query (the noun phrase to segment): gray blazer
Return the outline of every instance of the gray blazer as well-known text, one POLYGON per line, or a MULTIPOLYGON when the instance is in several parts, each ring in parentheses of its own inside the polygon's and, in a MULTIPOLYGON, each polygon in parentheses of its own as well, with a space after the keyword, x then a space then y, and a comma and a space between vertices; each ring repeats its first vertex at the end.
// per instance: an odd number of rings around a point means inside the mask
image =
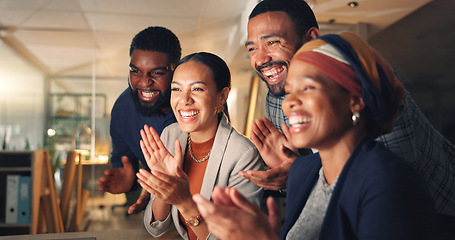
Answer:
MULTIPOLYGON (((238 172, 244 170, 264 170, 263 163, 257 150, 251 141, 236 131, 227 120, 226 116, 223 115, 218 127, 201 188, 200 194, 207 199, 210 199, 212 191, 215 185, 222 187, 230 186, 235 188, 252 202, 259 206, 263 195, 263 189, 259 187, 250 181, 240 176, 238 172)), ((179 233, 181 238, 188 239, 188 235, 184 227, 180 225, 179 220, 178 209, 172 205, 170 215, 163 221, 159 221, 151 222, 152 218, 152 210, 151 206, 155 198, 153 194, 144 212, 144 225, 148 232, 154 237, 158 237, 174 229, 175 228, 179 233), (171 225, 172 221, 175 224, 171 225)), ((165 128, 160 137, 166 147, 173 156, 175 154, 174 144, 176 139, 179 139, 182 149, 182 155, 184 155, 186 150, 188 134, 181 131, 177 122, 165 128)), ((216 239, 213 235, 209 234, 208 239, 216 239)))

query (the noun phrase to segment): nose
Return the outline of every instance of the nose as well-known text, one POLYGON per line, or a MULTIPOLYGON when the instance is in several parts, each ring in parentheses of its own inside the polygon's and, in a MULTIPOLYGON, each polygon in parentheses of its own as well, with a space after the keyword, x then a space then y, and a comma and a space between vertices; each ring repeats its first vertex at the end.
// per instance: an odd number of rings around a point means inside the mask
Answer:
POLYGON ((283 99, 282 107, 283 111, 287 116, 287 113, 297 106, 301 104, 302 104, 300 100, 293 94, 287 94, 284 100, 283 99))
POLYGON ((192 96, 191 97, 191 92, 187 91, 184 91, 180 94, 179 98, 179 102, 183 105, 189 105, 193 103, 194 102, 192 96))
POLYGON ((266 48, 261 47, 259 48, 258 48, 252 57, 252 61, 254 61, 254 65, 256 66, 260 66, 271 61, 272 59, 269 53, 266 48))
POLYGON ((142 87, 148 87, 152 85, 153 85, 154 81, 154 79, 150 76, 148 75, 150 74, 142 74, 140 77, 140 81, 139 81, 142 87))

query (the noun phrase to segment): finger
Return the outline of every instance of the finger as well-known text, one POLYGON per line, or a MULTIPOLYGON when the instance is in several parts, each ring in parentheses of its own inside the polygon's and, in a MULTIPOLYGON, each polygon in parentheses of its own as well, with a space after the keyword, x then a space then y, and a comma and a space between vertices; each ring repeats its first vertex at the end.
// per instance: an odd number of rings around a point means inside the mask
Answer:
POLYGON ((149 127, 149 129, 148 129, 156 145, 158 150, 166 149, 162 141, 161 140, 159 135, 153 127, 149 127))
POLYGON ((236 188, 232 188, 231 190, 230 188, 230 197, 233 203, 238 207, 243 210, 254 214, 255 213, 258 211, 261 211, 257 206, 252 203, 235 189, 236 188))
POLYGON ((251 136, 250 136, 253 143, 258 150, 261 155, 263 148, 264 150, 264 143, 253 133, 252 132, 251 136))
POLYGON ((113 170, 115 169, 108 169, 110 170, 106 170, 103 172, 105 176, 111 176, 115 173, 114 172, 113 170))
POLYGON ((151 155, 156 151, 158 150, 158 147, 155 142, 151 133, 150 132, 149 127, 146 125, 144 125, 144 129, 140 130, 140 134, 146 148, 149 154, 151 155))
POLYGON ((287 140, 290 140, 291 138, 291 134, 289 130, 289 127, 285 124, 287 123, 282 123, 281 126, 283 132, 287 140))
POLYGON ((260 119, 258 119, 252 123, 252 135, 254 135, 262 144, 263 140, 264 142, 265 136, 261 129, 260 129, 259 125, 263 125, 260 119))
POLYGON ((137 203, 140 204, 144 202, 147 203, 150 199, 150 194, 146 192, 144 193, 138 198, 137 203))
POLYGON ((251 175, 245 172, 244 172, 240 175, 243 177, 246 179, 247 179, 252 182, 256 185, 262 188, 271 189, 267 187, 266 187, 264 183, 263 179, 258 178, 251 175))
POLYGON ((249 170, 248 169, 247 174, 253 177, 255 177, 263 179, 273 179, 279 177, 281 172, 280 166, 277 167, 268 169, 269 170, 249 170))
MULTIPOLYGON (((157 171, 153 171, 151 172, 153 176, 153 177, 157 179, 162 182, 159 184, 164 184, 169 185, 173 183, 175 178, 167 174, 157 171)), ((165 188, 164 186, 163 188, 165 188)))
POLYGON ((180 166, 176 166, 175 171, 177 177, 180 178, 185 178, 185 174, 183 170, 182 170, 180 166))
POLYGON ((273 168, 266 171, 260 171, 248 170, 245 175, 244 177, 252 182, 258 186, 266 189, 277 190, 284 188, 286 185, 286 177, 288 176, 280 176, 273 168))
POLYGON ((299 155, 299 154, 290 149, 289 148, 282 144, 280 147, 280 154, 283 154, 287 159, 288 160, 293 162, 299 155))
POLYGON ((291 151, 296 152, 297 152, 297 148, 292 144, 292 138, 291 134, 289 130, 289 128, 284 122, 281 126, 286 140, 285 143, 287 148, 288 147, 291 151))
POLYGON ((193 200, 196 204, 198 209, 203 217, 205 219, 209 218, 210 215, 215 212, 215 205, 209 201, 207 200, 199 194, 196 194, 192 196, 193 200))
POLYGON ((123 156, 121 159, 123 166, 123 168, 128 169, 133 169, 133 168, 130 161, 129 162, 129 158, 127 156, 123 156))
POLYGON ((155 195, 157 197, 163 198, 163 193, 167 191, 168 187, 167 185, 155 176, 149 172, 143 169, 140 169, 138 173, 136 174, 138 178, 138 182, 144 190, 145 190, 151 194, 155 195))
POLYGON ((181 142, 177 139, 175 142, 175 154, 174 158, 177 160, 178 164, 179 167, 183 166, 183 160, 182 149, 180 143, 181 142))
POLYGON ((144 140, 140 140, 140 144, 141 150, 147 163, 149 166, 150 168, 150 164, 147 162, 150 160, 151 156, 148 149, 147 148, 145 144, 144 140))
POLYGON ((277 132, 278 130, 274 124, 273 124, 269 119, 265 118, 264 117, 262 122, 264 126, 270 133, 277 132))
MULTIPOLYGON (((157 144, 157 138, 154 136, 157 135, 157 134, 153 127, 150 127, 146 125, 144 127, 144 131, 149 141, 151 146, 155 151, 158 150, 159 150, 159 146, 157 144)), ((159 140, 159 137, 158 138, 159 140)))
POLYGON ((144 189, 151 193, 152 193, 151 190, 153 190, 153 192, 160 192, 160 194, 163 190, 161 189, 166 189, 167 187, 165 182, 163 182, 157 177, 153 174, 144 169, 140 169, 138 173, 136 175, 138 179, 138 181, 144 189))
POLYGON ((278 218, 280 217, 280 213, 278 207, 273 198, 274 197, 269 196, 267 199, 266 203, 267 205, 269 217, 273 218, 278 217, 278 218))
POLYGON ((271 133, 271 130, 276 129, 272 123, 271 125, 271 123, 266 117, 262 118, 257 121, 256 122, 258 127, 261 132, 265 137, 271 133))
POLYGON ((148 139, 144 130, 140 130, 140 134, 142 139, 140 140, 140 144, 141 150, 144 156, 144 157, 147 161, 153 157, 153 155, 154 149, 151 147, 149 139, 148 139))
POLYGON ((136 213, 136 211, 137 207, 135 207, 139 204, 135 203, 131 205, 128 209, 128 214, 131 214, 129 215, 136 213))
POLYGON ((230 206, 234 206, 234 204, 230 198, 230 197, 221 187, 217 186, 215 186, 211 196, 213 201, 217 205, 230 206))
POLYGON ((151 173, 144 169, 139 169, 139 171, 136 175, 139 181, 140 180, 144 182, 148 182, 150 177, 150 179, 154 177, 151 173))
POLYGON ((277 234, 279 234, 281 222, 281 216, 279 210, 279 209, 273 198, 271 196, 267 198, 267 202, 268 214, 268 219, 269 223, 277 234))
POLYGON ((155 196, 155 197, 162 198, 162 195, 159 193, 161 192, 155 191, 155 189, 151 187, 146 183, 141 180, 138 179, 138 182, 144 190, 155 196))

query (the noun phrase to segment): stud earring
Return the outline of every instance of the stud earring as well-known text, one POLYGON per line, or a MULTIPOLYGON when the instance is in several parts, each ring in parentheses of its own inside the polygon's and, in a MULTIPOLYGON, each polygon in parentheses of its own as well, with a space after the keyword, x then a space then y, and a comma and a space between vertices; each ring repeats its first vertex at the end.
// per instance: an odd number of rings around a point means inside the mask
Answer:
POLYGON ((352 115, 352 121, 354 126, 358 126, 360 122, 360 116, 359 112, 354 112, 352 115))

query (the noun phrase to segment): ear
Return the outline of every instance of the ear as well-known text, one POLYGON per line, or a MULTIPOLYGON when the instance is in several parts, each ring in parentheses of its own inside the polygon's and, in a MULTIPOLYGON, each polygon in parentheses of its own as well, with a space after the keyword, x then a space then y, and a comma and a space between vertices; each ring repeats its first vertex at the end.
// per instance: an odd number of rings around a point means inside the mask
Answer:
POLYGON ((363 97, 355 96, 351 96, 350 103, 350 108, 352 113, 356 112, 360 112, 359 113, 365 108, 365 104, 362 98, 363 97))
POLYGON ((307 32, 304 37, 306 39, 302 39, 305 41, 303 41, 304 43, 315 39, 320 36, 320 32, 318 28, 314 27, 310 28, 307 32))
POLYGON ((221 105, 224 105, 226 102, 229 95, 230 89, 227 87, 225 87, 221 92, 221 105))

